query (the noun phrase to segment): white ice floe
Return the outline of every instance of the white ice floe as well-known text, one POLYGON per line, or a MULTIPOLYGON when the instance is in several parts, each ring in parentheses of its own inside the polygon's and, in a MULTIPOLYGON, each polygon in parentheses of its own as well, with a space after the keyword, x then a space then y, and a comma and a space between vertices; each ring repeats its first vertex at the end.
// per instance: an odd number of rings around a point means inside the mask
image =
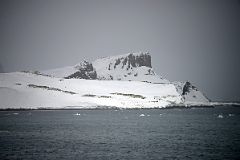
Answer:
POLYGON ((234 114, 228 114, 229 118, 230 117, 234 116, 234 114))
POLYGON ((145 116, 145 114, 141 114, 138 116, 143 117, 145 116))
POLYGON ((79 113, 77 113, 73 115, 79 116, 82 114, 79 113))
POLYGON ((224 116, 220 114, 219 113, 218 118, 224 118, 224 116))

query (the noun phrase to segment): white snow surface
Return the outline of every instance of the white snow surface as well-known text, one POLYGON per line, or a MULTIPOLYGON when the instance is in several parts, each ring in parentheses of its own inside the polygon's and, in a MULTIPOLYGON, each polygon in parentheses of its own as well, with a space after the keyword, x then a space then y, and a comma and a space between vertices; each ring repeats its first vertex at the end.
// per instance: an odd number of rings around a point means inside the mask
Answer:
POLYGON ((124 65, 124 58, 128 57, 131 54, 134 56, 139 56, 142 54, 147 54, 149 53, 138 52, 137 53, 130 53, 121 55, 107 57, 95 60, 93 63, 93 67, 96 69, 98 78, 101 79, 113 80, 136 81, 145 81, 155 83, 169 83, 169 81, 159 76, 154 72, 152 68, 144 66, 131 67, 130 69, 127 69, 128 65, 124 65), (115 66, 117 60, 121 60, 119 64, 115 66))
MULTIPOLYGON (((121 55, 113 56, 102 58, 95 60, 92 64, 97 73, 97 78, 101 80, 112 80, 133 81, 145 81, 155 83, 170 83, 168 80, 163 78, 155 73, 152 68, 144 66, 135 66, 137 67, 129 66, 132 68, 128 68, 128 66, 123 64, 124 58, 128 57, 131 54, 134 56, 139 56, 145 54, 147 55, 149 53, 138 52, 137 53, 130 53, 121 55), (117 65, 115 65, 118 59, 121 62, 117 65)), ((43 71, 41 71, 42 73, 56 77, 61 78, 66 77, 78 71, 78 64, 74 65, 76 66, 68 66, 60 68, 43 71)))
POLYGON ((73 66, 68 66, 60 68, 59 68, 48 70, 42 72, 45 74, 50 75, 55 77, 60 78, 66 77, 78 71, 78 69, 73 66))
POLYGON ((186 82, 171 82, 156 74, 151 66, 151 57, 149 53, 138 52, 136 53, 130 53, 121 55, 102 58, 96 60, 91 63, 83 61, 73 66, 69 66, 45 71, 28 73, 21 72, 5 73, 0 73, 0 108, 82 108, 110 107, 125 108, 160 108, 175 105, 193 106, 196 105, 219 105, 219 103, 210 103, 206 96, 196 88, 192 88, 189 92, 182 96, 184 86, 186 82), (63 79, 86 67, 86 64, 92 64, 93 68, 97 75, 97 80, 73 79, 63 79), (72 92, 77 94, 69 94, 72 92))
POLYGON ((17 72, 10 73, 0 73, 0 109, 13 108, 30 108, 34 109, 41 108, 90 108, 103 107, 134 108, 159 108, 166 107, 170 105, 182 103, 182 97, 176 90, 175 86, 171 83, 161 84, 157 84, 135 81, 116 81, 112 80, 110 81, 75 79, 67 79, 50 77, 31 73, 17 72), (50 87, 59 90, 50 90, 38 87, 31 87, 27 85, 43 86, 50 87), (62 91, 69 91, 77 94, 71 94, 62 91))
MULTIPOLYGON (((191 91, 185 95, 184 96, 183 94, 184 104, 189 105, 205 105, 203 104, 207 105, 211 105, 208 103, 210 103, 209 99, 200 91, 196 89, 191 89, 191 91)), ((176 82, 178 81, 172 83, 175 85, 177 90, 179 94, 182 94, 183 93, 183 89, 185 82, 176 82)))

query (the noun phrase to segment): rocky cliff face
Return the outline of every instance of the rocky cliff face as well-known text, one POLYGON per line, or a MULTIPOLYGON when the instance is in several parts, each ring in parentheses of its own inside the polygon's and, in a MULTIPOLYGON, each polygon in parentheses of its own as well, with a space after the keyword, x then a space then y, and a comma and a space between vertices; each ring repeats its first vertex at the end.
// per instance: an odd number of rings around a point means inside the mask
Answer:
POLYGON ((98 78, 98 79, 103 80, 115 80, 136 81, 144 81, 152 83, 169 83, 169 81, 159 76, 153 71, 151 61, 151 55, 148 53, 138 52, 140 53, 130 53, 128 54, 109 57, 102 58, 97 60, 93 62, 93 65, 97 72, 98 78))
POLYGON ((127 55, 122 57, 116 58, 117 59, 113 60, 113 63, 110 63, 109 66, 109 71, 113 65, 114 69, 116 69, 116 66, 121 65, 122 69, 125 68, 128 70, 133 68, 134 67, 139 67, 143 66, 151 68, 152 67, 151 64, 151 57, 149 53, 145 53, 135 54, 131 53, 127 55))
POLYGON ((76 72, 66 77, 63 78, 69 79, 73 78, 82 79, 95 79, 97 78, 97 74, 91 63, 87 62, 88 61, 84 61, 80 63, 74 67, 76 70, 76 72))
POLYGON ((175 85, 178 92, 178 93, 182 95, 183 99, 185 104, 200 103, 209 103, 210 101, 202 92, 197 89, 197 87, 196 87, 189 82, 188 81, 186 82, 173 82, 174 86, 175 85))
POLYGON ((183 88, 182 95, 187 95, 188 94, 193 90, 198 91, 198 89, 189 82, 188 81, 184 83, 186 84, 183 85, 183 88))

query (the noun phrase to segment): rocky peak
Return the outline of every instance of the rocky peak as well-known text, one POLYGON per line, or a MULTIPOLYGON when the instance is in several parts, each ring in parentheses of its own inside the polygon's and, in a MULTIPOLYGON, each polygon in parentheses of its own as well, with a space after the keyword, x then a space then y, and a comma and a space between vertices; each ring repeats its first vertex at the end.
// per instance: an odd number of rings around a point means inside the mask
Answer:
POLYGON ((73 67, 77 70, 75 73, 74 73, 64 78, 69 79, 73 78, 82 79, 95 79, 97 78, 97 74, 94 68, 93 67, 92 63, 88 62, 84 60, 85 61, 83 61, 73 67))
POLYGON ((42 72, 55 77, 58 77, 64 78, 71 79, 69 78, 87 79, 110 80, 136 81, 141 81, 153 83, 169 83, 169 81, 157 75, 154 71, 152 67, 151 60, 151 55, 147 52, 139 52, 135 53, 131 53, 120 55, 107 57, 98 59, 92 62, 92 63, 87 61, 83 61, 78 64, 74 66, 69 66, 46 71, 42 72))
POLYGON ((128 70, 132 68, 138 67, 142 67, 143 66, 151 68, 152 67, 151 60, 151 55, 148 53, 144 53, 140 52, 142 53, 130 53, 126 55, 122 55, 121 57, 117 57, 110 62, 108 66, 108 70, 115 69, 116 69, 117 66, 121 65, 122 70, 124 68, 128 70))
POLYGON ((92 63, 89 62, 85 60, 83 61, 73 67, 79 70, 86 71, 92 71, 93 69, 92 63))
POLYGON ((131 53, 127 55, 128 56, 118 58, 116 59, 114 64, 114 68, 122 62, 122 68, 125 68, 125 65, 127 69, 130 69, 132 67, 138 67, 145 66, 150 68, 152 67, 151 62, 151 57, 149 53, 131 53))
POLYGON ((173 82, 174 86, 175 85, 177 92, 181 95, 182 95, 183 98, 185 103, 207 103, 211 101, 200 91, 193 85, 188 81, 185 82, 173 82))
POLYGON ((153 71, 151 61, 151 55, 147 52, 139 52, 135 53, 130 53, 121 55, 102 58, 97 60, 93 62, 93 66, 96 70, 97 71, 98 79, 103 80, 114 80, 135 81, 143 81, 157 83, 169 83, 169 81, 159 76, 153 71))
POLYGON ((186 95, 191 91, 193 90, 198 91, 198 89, 194 86, 188 81, 186 82, 185 83, 183 87, 182 95, 186 95))

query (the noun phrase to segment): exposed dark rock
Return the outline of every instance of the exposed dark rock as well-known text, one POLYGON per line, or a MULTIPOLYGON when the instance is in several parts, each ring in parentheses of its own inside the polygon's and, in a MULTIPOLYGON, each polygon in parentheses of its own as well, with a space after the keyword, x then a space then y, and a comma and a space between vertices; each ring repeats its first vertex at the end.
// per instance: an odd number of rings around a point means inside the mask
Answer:
POLYGON ((28 84, 28 87, 35 88, 45 89, 48 90, 61 92, 69 94, 78 94, 76 92, 68 91, 57 88, 46 86, 32 84, 28 84))
POLYGON ((118 64, 119 65, 121 61, 119 60, 121 59, 117 59, 114 65, 114 70, 118 64))
POLYGON ((186 95, 192 90, 196 90, 197 92, 197 88, 191 84, 191 83, 187 81, 184 85, 183 88, 183 90, 182 95, 186 95))
POLYGON ((114 93, 109 93, 115 95, 128 96, 134 98, 139 98, 143 99, 147 98, 141 95, 132 94, 120 93, 116 92, 114 93))
POLYGON ((96 97, 96 95, 90 94, 85 94, 81 96, 85 97, 96 97))
POLYGON ((144 75, 155 75, 154 71, 152 69, 148 69, 148 73, 144 75))
POLYGON ((76 69, 78 69, 78 71, 64 78, 69 79, 73 78, 80 79, 97 79, 97 74, 91 63, 87 62, 88 61, 84 61, 78 65, 75 66, 76 69))
POLYGON ((122 62, 122 67, 123 69, 126 65, 127 66, 126 70, 132 69, 132 67, 139 67, 144 66, 152 68, 151 63, 151 58, 150 54, 146 53, 142 53, 138 55, 130 54, 129 55, 125 57, 119 58, 115 61, 114 68, 122 62))

